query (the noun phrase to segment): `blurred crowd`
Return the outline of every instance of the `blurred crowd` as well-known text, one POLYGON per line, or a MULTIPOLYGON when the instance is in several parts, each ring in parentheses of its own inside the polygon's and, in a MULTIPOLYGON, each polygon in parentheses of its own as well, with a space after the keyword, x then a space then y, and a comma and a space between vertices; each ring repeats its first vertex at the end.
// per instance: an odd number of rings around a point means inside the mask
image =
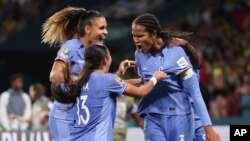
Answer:
POLYGON ((10 79, 11 87, 7 90, 1 93, 0 98, 0 121, 1 125, 0 130, 11 131, 25 131, 29 130, 38 131, 46 131, 48 128, 48 117, 50 108, 52 104, 49 98, 48 99, 45 95, 46 90, 43 84, 39 83, 35 83, 29 86, 28 94, 23 90, 24 80, 22 74, 17 73, 12 75, 10 79))
MULTIPOLYGON (((204 1, 202 6, 193 8, 185 15, 169 22, 169 21, 162 26, 168 30, 180 32, 183 31, 195 32, 190 41, 200 52, 201 56, 200 86, 202 91, 203 97, 206 103, 212 118, 239 117, 250 117, 250 25, 250 0, 220 0, 218 1, 204 1)), ((51 103, 49 99, 44 96, 45 92, 45 87, 39 83, 31 84, 28 94, 22 91, 23 77, 19 74, 13 74, 11 78, 11 88, 4 92, 0 92, 0 107, 2 126, 5 130, 24 130, 28 129, 41 130, 46 130, 48 114, 51 103)), ((36 17, 48 15, 60 6, 57 5, 58 0, 49 1, 45 0, 34 1, 28 0, 0 0, 0 44, 6 40, 11 34, 20 30, 28 24, 37 19, 36 17)), ((144 12, 153 12, 153 9, 165 6, 163 0, 152 1, 148 0, 108 0, 113 4, 106 6, 103 14, 108 17, 118 21, 126 20, 126 22, 132 17, 144 12)), ((122 60, 118 57, 124 56, 124 49, 121 49, 120 52, 114 53, 114 60, 122 60)), ((164 19, 165 14, 155 15, 160 19, 164 19)), ((133 51, 127 50, 130 54, 125 56, 128 58, 133 55, 133 51)), ((126 77, 133 76, 128 74, 126 77)))
POLYGON ((37 20, 37 17, 42 17, 47 15, 53 11, 58 8, 59 5, 57 4, 59 0, 51 0, 53 1, 45 0, 34 1, 30 0, 0 0, 0 44, 2 43, 10 36, 14 33, 21 30, 21 29, 29 24, 30 24, 36 20, 37 20))
POLYGON ((250 0, 225 0, 221 1, 205 2, 204 5, 198 8, 190 10, 186 17, 166 25, 169 30, 173 29, 181 31, 190 31, 195 33, 191 40, 193 45, 201 52, 201 61, 202 59, 200 77, 202 92, 210 112, 211 117, 215 118, 234 117, 246 116, 250 118, 250 42, 250 0))

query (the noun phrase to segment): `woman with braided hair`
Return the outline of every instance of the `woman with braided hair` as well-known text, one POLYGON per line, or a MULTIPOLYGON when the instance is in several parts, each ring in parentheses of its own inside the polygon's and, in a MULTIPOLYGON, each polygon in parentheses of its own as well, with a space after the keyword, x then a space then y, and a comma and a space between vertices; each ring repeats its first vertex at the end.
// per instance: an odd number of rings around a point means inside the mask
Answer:
POLYGON ((151 14, 142 14, 135 19, 132 24, 132 36, 137 49, 135 53, 135 58, 138 69, 138 73, 144 82, 147 82, 155 70, 161 70, 168 74, 167 78, 157 84, 149 94, 143 97, 139 106, 139 115, 144 118, 145 123, 144 128, 145 140, 156 141, 175 141, 179 140, 184 141, 190 141, 194 140, 199 141, 203 140, 214 141, 219 141, 220 139, 219 135, 213 129, 211 121, 200 91, 197 69, 199 68, 199 57, 195 50, 186 40, 176 39, 181 46, 174 46, 170 48, 171 44, 169 41, 173 38, 187 38, 189 34, 188 33, 178 34, 173 34, 162 30, 157 18, 151 14), (206 133, 206 137, 204 136, 204 132, 206 133))

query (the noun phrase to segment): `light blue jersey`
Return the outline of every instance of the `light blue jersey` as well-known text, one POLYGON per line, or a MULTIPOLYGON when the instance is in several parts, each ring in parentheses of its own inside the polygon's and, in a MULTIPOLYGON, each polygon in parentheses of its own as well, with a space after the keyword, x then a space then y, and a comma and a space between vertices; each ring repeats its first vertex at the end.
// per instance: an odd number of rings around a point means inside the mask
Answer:
MULTIPOLYGON (((70 139, 70 131, 74 124, 74 120, 76 119, 76 106, 72 104, 63 104, 57 101, 54 101, 49 117, 49 122, 50 130, 55 141, 69 141, 70 139)), ((84 61, 84 48, 81 44, 79 39, 73 39, 65 42, 60 49, 57 54, 57 56, 54 61, 62 61, 66 63, 70 63, 70 71, 72 75, 78 76, 82 68, 84 61)))
MULTIPOLYGON (((60 60, 67 63, 70 63, 70 70, 72 75, 74 75, 78 76, 83 66, 84 60, 84 48, 81 44, 79 40, 80 39, 73 39, 65 42, 60 49, 57 54, 57 58, 56 56, 55 60, 56 61, 60 60)), ((72 107, 72 104, 63 104, 56 101, 53 104, 50 114, 50 116, 56 118, 61 119, 74 120, 75 118, 75 108, 69 108, 72 107), (72 109, 72 113, 71 111, 72 109)))
POLYGON ((71 132, 71 141, 113 141, 113 129, 116 111, 116 97, 122 94, 126 86, 126 84, 118 77, 116 75, 107 73, 108 74, 93 72, 90 76, 90 78, 86 86, 82 88, 80 96, 77 101, 77 112, 76 122, 74 127, 71 132))
POLYGON ((169 48, 165 47, 162 51, 157 54, 153 56, 149 53, 146 54, 136 51, 135 55, 135 59, 138 66, 138 74, 142 77, 145 82, 149 80, 152 76, 155 71, 161 70, 167 73, 167 77, 162 81, 156 84, 152 91, 147 95, 143 97, 139 106, 139 112, 142 117, 146 116, 146 115, 151 113, 158 114, 166 116, 187 114, 191 113, 191 106, 188 95, 183 89, 182 80, 177 75, 183 71, 192 67, 187 56, 184 51, 181 47, 175 47, 169 48))
POLYGON ((152 76, 155 71, 159 70, 163 71, 167 73, 167 77, 162 81, 156 84, 152 91, 147 95, 142 98, 139 107, 139 113, 141 117, 144 117, 144 130, 145 140, 156 141, 163 141, 186 140, 191 141, 194 137, 194 129, 195 131, 194 118, 191 103, 188 94, 184 88, 182 81, 182 79, 179 75, 184 71, 192 68, 191 64, 187 56, 184 51, 181 47, 175 47, 171 48, 165 47, 162 51, 152 56, 150 53, 145 54, 140 52, 135 52, 136 61, 138 68, 138 74, 142 77, 145 82, 149 80, 152 76))
MULTIPOLYGON (((204 127, 198 112, 195 107, 193 101, 191 97, 190 96, 190 101, 192 105, 193 110, 194 110, 195 126, 195 135, 193 141, 205 141, 205 132, 204 127)), ((192 69, 194 70, 194 71, 197 76, 198 80, 200 80, 200 68, 198 67, 192 69)))

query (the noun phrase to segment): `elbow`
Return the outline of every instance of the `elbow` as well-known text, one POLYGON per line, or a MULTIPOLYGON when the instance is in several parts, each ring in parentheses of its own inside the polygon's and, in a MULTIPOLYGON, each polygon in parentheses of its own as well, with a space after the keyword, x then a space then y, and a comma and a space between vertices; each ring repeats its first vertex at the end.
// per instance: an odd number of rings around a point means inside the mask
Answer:
POLYGON ((54 72, 51 72, 50 75, 49 80, 50 78, 50 82, 63 82, 62 78, 61 80, 59 73, 58 75, 59 71, 58 73, 54 72))
POLYGON ((55 73, 52 72, 52 74, 51 72, 49 78, 50 82, 54 82, 55 80, 55 73))

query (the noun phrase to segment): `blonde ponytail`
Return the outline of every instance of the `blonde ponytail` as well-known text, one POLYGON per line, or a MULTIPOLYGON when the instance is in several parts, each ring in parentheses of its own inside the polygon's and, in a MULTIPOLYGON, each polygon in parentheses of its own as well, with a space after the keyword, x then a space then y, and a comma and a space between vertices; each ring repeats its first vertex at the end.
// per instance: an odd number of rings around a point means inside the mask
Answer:
POLYGON ((55 45, 59 43, 61 44, 62 43, 77 36, 79 31, 77 28, 78 28, 78 24, 79 20, 83 14, 84 15, 87 11, 87 10, 83 8, 73 7, 67 7, 58 12, 57 12, 53 15, 43 24, 42 29, 42 43, 46 43, 50 45, 51 46, 55 45))

